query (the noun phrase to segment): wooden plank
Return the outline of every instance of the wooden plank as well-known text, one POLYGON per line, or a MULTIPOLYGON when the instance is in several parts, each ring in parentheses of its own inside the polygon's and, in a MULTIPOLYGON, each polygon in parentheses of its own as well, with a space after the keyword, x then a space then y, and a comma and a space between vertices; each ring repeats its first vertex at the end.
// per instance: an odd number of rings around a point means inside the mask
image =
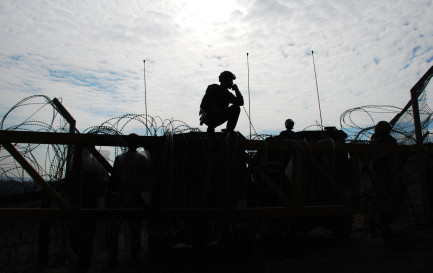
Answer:
POLYGON ((349 199, 344 192, 329 173, 320 165, 314 157, 308 154, 305 154, 306 158, 311 162, 314 167, 315 168, 319 171, 322 176, 332 187, 338 194, 346 205, 350 203, 349 199))
POLYGON ((2 143, 3 147, 9 152, 34 180, 61 208, 69 209, 70 207, 58 194, 39 174, 15 148, 12 144, 8 143, 2 143))
POLYGON ((362 195, 361 176, 360 157, 358 153, 352 153, 351 155, 350 153, 351 179, 351 197, 352 205, 357 206, 361 205, 362 203, 362 195))
POLYGON ((284 204, 284 205, 288 206, 290 205, 290 201, 288 197, 274 181, 263 171, 261 167, 256 167, 255 169, 259 175, 268 185, 274 192, 284 204))
MULTIPOLYGON (((216 143, 226 142, 233 147, 246 150, 281 150, 304 151, 329 151, 358 152, 362 153, 390 151, 397 153, 407 154, 422 153, 433 153, 433 148, 426 145, 419 147, 416 145, 385 145, 381 146, 372 144, 350 144, 320 143, 297 141, 273 140, 250 140, 228 139, 222 138, 206 138, 210 146, 216 143)), ((0 131, 0 143, 29 143, 52 144, 74 144, 104 146, 127 146, 128 142, 139 145, 141 147, 156 147, 164 145, 166 141, 166 136, 140 136, 131 141, 128 135, 109 135, 87 134, 54 133, 50 132, 34 132, 12 131, 0 131)), ((196 141, 198 145, 203 146, 203 138, 191 137, 188 140, 188 145, 193 146, 196 141)), ((179 142, 178 145, 184 145, 185 138, 179 139, 174 137, 173 142, 179 142)))

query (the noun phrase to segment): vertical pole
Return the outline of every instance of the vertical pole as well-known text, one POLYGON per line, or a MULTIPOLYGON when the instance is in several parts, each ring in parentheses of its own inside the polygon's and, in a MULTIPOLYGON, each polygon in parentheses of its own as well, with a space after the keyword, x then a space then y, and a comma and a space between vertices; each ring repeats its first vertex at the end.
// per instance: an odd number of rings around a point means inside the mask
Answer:
POLYGON ((298 210, 303 208, 305 203, 304 200, 304 186, 303 179, 304 181, 303 172, 303 161, 301 160, 300 151, 296 150, 296 153, 291 156, 294 156, 293 160, 294 160, 293 168, 294 174, 293 173, 294 184, 293 182, 292 187, 294 194, 294 198, 295 206, 298 210))
MULTIPOLYGON (((411 98, 414 121, 416 140, 418 146, 423 146, 423 140, 421 123, 419 111, 418 98, 425 88, 433 76, 433 65, 410 90, 411 94, 411 98)), ((430 181, 426 179, 428 179, 426 162, 429 160, 429 155, 423 153, 419 153, 422 157, 421 174, 421 178, 423 190, 423 199, 425 215, 428 221, 433 221, 433 213, 432 188, 430 181)))
MULTIPOLYGON (((54 106, 61 115, 66 119, 69 124, 69 133, 73 135, 76 131, 76 121, 57 98, 52 99, 54 106)), ((69 144, 67 150, 66 167, 65 178, 67 185, 69 188, 72 182, 73 184, 73 180, 71 176, 72 168, 72 159, 73 155, 74 145, 69 144)))
POLYGON ((415 130, 416 140, 416 142, 418 145, 422 145, 423 141, 421 124, 419 111, 418 98, 418 90, 413 88, 412 88, 410 92, 411 94, 411 98, 413 113, 415 130))
POLYGON ((321 110, 320 100, 319 95, 317 79, 316 70, 315 66, 314 55, 313 51, 311 51, 313 60, 314 72, 315 76, 316 88, 318 101, 320 117, 321 125, 322 132, 323 130, 323 126, 321 110))
POLYGON ((145 64, 145 60, 143 60, 144 68, 144 80, 145 96, 145 108, 146 124, 146 137, 148 134, 148 120, 147 122, 148 118, 148 114, 147 101, 147 92, 146 81, 145 64))
POLYGON ((249 112, 248 118, 249 118, 250 136, 250 141, 251 139, 251 128, 252 124, 251 121, 251 117, 250 100, 250 82, 249 65, 249 58, 248 60, 249 53, 246 53, 247 57, 247 61, 248 77, 248 92, 249 104, 249 108, 248 112, 249 112))
POLYGON ((74 148, 73 164, 72 169, 72 173, 71 177, 73 182, 73 184, 71 188, 71 202, 74 209, 81 209, 82 205, 82 186, 83 188, 82 181, 82 164, 83 146, 81 145, 75 145, 74 148))
MULTIPOLYGON (((423 201, 424 215, 430 222, 432 215, 430 203, 431 196, 429 194, 429 185, 427 181, 426 167, 425 163, 427 159, 425 154, 420 154, 423 159, 421 165, 421 181, 423 196, 423 201)), ((416 88, 417 84, 410 90, 411 94, 412 108, 414 121, 416 141, 417 146, 423 146, 423 141, 421 124, 419 111, 418 96, 418 88, 416 88)))
MULTIPOLYGON (((38 250, 38 257, 37 268, 41 270, 47 268, 49 260, 50 233, 51 222, 48 220, 43 220, 39 222, 38 250)), ((44 191, 41 198, 41 208, 51 208, 51 200, 44 191)))
POLYGON ((358 209, 359 209, 362 204, 361 201, 362 194, 361 181, 360 160, 360 158, 359 153, 350 153, 351 176, 351 195, 352 205, 358 209))
POLYGON ((413 109, 414 121, 416 137, 416 141, 419 146, 423 143, 422 131, 419 112, 418 98, 419 96, 425 88, 428 83, 433 76, 433 65, 410 90, 411 96, 412 107, 413 109))

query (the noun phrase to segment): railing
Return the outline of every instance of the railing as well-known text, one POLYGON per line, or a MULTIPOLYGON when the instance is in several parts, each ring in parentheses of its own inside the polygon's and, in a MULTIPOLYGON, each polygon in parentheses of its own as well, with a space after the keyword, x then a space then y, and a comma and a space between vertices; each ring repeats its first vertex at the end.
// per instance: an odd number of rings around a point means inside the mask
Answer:
MULTIPOLYGON (((262 165, 248 160, 251 169, 259 178, 281 202, 281 206, 265 206, 222 209, 216 208, 160 208, 159 215, 184 215, 185 217, 204 214, 217 217, 251 217, 256 218, 331 215, 351 214, 373 212, 389 212, 398 210, 402 204, 399 182, 399 157, 416 154, 430 155, 433 151, 430 146, 391 146, 385 147, 368 144, 347 144, 292 142, 280 140, 269 141, 239 140, 231 141, 226 142, 235 149, 247 151, 290 151, 294 157, 293 164, 293 174, 289 193, 281 189, 266 172, 262 165), (320 174, 322 180, 330 186, 336 194, 341 202, 337 204, 309 204, 306 200, 306 180, 305 175, 311 170, 320 174), (349 187, 342 188, 328 168, 322 165, 314 155, 318 153, 336 153, 343 154, 348 160, 349 164, 343 167, 349 169, 349 187), (386 190, 381 192, 382 199, 380 203, 371 203, 365 202, 362 191, 361 172, 367 171, 378 189, 383 189, 386 184, 386 190), (385 153, 389 156, 387 174, 380 175, 370 167, 372 154, 385 153), (387 181, 381 181, 381 177, 388 177, 387 181)), ((124 146, 131 141, 128 136, 91 135, 6 131, 0 131, 0 143, 55 202, 59 208, 0 208, 0 220, 33 220, 66 219, 73 213, 91 214, 98 218, 103 218, 122 212, 123 217, 130 217, 145 216, 143 211, 131 209, 118 210, 98 209, 81 209, 79 192, 74 202, 64 200, 32 167, 11 143, 29 143, 74 145, 78 152, 82 147, 103 146, 124 146)), ((135 140, 139 146, 144 146, 151 150, 158 150, 165 142, 166 137, 156 137, 140 136, 135 140)), ((206 139, 210 144, 221 142, 218 138, 206 139)), ((191 147, 195 146, 194 138, 187 143, 191 147)), ((111 166, 105 161, 105 166, 109 171, 111 166)), ((75 157, 78 161, 75 166, 80 166, 79 157, 75 157)), ((172 145, 184 145, 183 141, 172 145)), ((79 168, 75 168, 74 172, 79 172, 79 168)))

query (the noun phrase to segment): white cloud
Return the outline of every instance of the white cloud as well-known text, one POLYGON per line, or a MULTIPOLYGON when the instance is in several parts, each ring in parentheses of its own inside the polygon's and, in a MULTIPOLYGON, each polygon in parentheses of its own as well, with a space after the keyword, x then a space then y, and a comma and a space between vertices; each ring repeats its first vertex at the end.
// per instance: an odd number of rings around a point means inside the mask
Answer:
MULTIPOLYGON (((237 82, 248 102, 246 53, 249 52, 251 107, 253 126, 260 132, 283 130, 284 119, 291 117, 296 121, 296 129, 301 129, 319 120, 316 91, 311 51, 314 50, 324 125, 339 126, 339 115, 349 108, 373 104, 404 106, 409 99, 409 90, 433 63, 433 12, 432 1, 276 1, 220 1, 221 8, 201 1, 191 6, 191 2, 167 1, 0 1, 0 96, 0 116, 22 98, 35 94, 44 94, 50 97, 62 97, 64 103, 77 120, 78 126, 89 127, 112 117, 128 113, 144 113, 143 59, 145 59, 149 114, 166 118, 180 119, 194 127, 198 126, 198 108, 207 84, 216 83, 219 72, 231 69, 237 76, 237 82), (212 7, 222 20, 212 16, 207 7, 212 7)), ((248 120, 243 111, 237 128, 246 135, 249 130, 248 120)))

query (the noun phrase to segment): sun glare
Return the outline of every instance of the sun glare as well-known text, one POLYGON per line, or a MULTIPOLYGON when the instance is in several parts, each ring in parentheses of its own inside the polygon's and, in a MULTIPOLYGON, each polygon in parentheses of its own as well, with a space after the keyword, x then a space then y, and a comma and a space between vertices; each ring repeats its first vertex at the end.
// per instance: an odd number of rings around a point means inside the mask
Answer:
POLYGON ((210 23, 226 21, 230 18, 231 12, 236 8, 237 4, 237 0, 189 0, 186 4, 184 13, 187 17, 191 17, 198 22, 205 22, 210 23))
POLYGON ((216 27, 224 27, 224 24, 230 20, 233 11, 235 11, 238 7, 236 0, 221 0, 217 1, 205 0, 190 0, 185 3, 179 16, 179 24, 183 27, 190 30, 192 32, 196 39, 203 40, 209 40, 214 35, 216 27))

